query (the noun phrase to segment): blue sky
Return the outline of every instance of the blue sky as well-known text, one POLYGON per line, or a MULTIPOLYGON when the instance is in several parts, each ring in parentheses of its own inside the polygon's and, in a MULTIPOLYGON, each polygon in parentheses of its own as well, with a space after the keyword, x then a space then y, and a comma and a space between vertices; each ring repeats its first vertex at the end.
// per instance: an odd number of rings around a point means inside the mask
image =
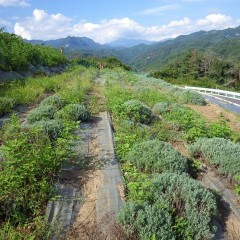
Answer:
POLYGON ((68 36, 85 36, 91 38, 97 42, 104 43, 123 38, 145 39, 149 40, 158 41, 201 30, 223 29, 240 25, 240 5, 239 0, 119 0, 117 1, 103 0, 12 0, 0 0, 0 26, 4 26, 8 31, 13 32, 27 39, 55 39, 68 36))

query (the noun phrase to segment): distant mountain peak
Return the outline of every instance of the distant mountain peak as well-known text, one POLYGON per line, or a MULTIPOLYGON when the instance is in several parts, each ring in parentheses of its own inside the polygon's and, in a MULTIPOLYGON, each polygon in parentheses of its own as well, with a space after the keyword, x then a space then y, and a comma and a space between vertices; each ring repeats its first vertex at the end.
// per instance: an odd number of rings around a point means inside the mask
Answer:
POLYGON ((106 44, 105 45, 112 47, 114 47, 127 48, 136 46, 140 44, 150 45, 156 42, 152 41, 150 41, 142 39, 119 39, 114 41, 113 41, 106 44))

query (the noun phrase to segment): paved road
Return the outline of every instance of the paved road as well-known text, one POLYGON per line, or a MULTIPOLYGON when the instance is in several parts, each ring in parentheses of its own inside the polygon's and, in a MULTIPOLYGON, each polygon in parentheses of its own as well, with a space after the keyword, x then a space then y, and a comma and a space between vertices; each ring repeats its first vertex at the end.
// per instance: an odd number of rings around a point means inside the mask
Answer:
POLYGON ((240 101, 238 100, 233 100, 225 97, 220 96, 220 98, 218 95, 218 99, 212 96, 203 94, 204 98, 208 101, 212 103, 214 103, 222 107, 235 113, 240 114, 240 106, 237 106, 232 104, 225 101, 224 100, 232 101, 232 102, 234 101, 234 103, 239 103, 240 105, 240 101))

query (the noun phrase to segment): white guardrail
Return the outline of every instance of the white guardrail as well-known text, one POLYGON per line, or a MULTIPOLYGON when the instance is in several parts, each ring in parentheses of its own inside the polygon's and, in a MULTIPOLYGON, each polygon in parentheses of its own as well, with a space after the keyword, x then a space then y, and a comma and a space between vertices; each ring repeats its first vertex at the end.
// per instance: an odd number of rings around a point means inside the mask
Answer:
POLYGON ((240 93, 235 92, 227 91, 216 89, 205 88, 195 87, 185 86, 185 90, 186 89, 192 90, 204 93, 213 95, 226 97, 229 98, 240 100, 240 93))

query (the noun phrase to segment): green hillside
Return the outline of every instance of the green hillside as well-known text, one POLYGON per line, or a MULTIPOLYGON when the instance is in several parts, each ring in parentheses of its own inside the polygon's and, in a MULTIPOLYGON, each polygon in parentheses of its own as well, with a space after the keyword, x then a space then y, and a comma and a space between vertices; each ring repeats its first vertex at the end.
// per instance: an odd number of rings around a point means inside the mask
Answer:
POLYGON ((182 85, 186 85, 208 87, 212 88, 224 86, 227 87, 231 87, 236 90, 240 87, 240 63, 229 58, 223 59, 225 58, 221 57, 212 50, 208 51, 193 49, 191 49, 175 56, 171 58, 167 64, 157 71, 151 71, 150 76, 158 78, 163 79, 174 84, 182 85))
POLYGON ((26 43, 18 36, 5 32, 4 29, 0 29, 0 70, 7 71, 26 71, 29 69, 30 65, 35 66, 45 66, 50 67, 57 66, 63 63, 66 63, 67 61, 66 57, 58 50, 51 47, 43 46, 34 46, 30 43, 26 43))
MULTIPOLYGON (((149 46, 138 46, 132 49, 126 53, 128 63, 135 66, 136 69, 147 70, 154 70, 158 69, 162 67, 167 63, 174 57, 179 54, 193 48, 200 50, 211 50, 220 56, 225 58, 229 58, 240 59, 240 26, 236 28, 214 31, 202 31, 190 34, 191 35, 181 36, 177 37, 176 39, 170 40, 149 46)), ((123 50, 119 56, 122 57, 121 54, 125 55, 123 50)))

